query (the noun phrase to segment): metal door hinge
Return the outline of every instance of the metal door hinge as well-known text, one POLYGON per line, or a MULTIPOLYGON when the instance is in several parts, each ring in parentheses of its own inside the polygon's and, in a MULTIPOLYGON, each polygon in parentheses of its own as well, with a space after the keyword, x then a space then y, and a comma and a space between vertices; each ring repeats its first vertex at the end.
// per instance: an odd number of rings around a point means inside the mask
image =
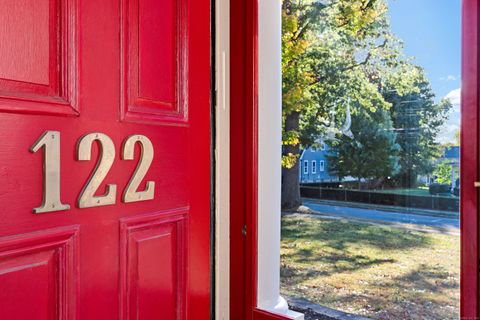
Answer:
POLYGON ((246 237, 247 231, 246 226, 245 224, 242 228, 242 234, 245 238, 246 237))

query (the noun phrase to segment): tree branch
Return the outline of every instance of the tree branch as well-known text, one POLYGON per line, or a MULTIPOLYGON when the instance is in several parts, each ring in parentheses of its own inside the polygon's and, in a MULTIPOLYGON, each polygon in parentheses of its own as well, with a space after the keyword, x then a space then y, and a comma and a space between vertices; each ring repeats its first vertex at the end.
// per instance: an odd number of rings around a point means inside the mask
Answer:
MULTIPOLYGON (((340 69, 335 72, 343 72, 352 70, 364 65, 366 65, 370 60, 372 56, 372 51, 375 50, 385 47, 388 41, 388 39, 384 39, 384 42, 371 50, 367 55, 364 60, 361 61, 357 63, 340 69)), ((312 86, 326 79, 325 77, 320 77, 310 84, 310 86, 312 86)))

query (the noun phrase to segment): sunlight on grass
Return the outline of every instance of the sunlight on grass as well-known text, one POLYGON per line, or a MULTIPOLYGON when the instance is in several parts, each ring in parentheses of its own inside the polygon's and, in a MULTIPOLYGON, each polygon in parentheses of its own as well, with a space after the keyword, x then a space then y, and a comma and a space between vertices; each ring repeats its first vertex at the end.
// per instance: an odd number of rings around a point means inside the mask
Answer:
POLYGON ((447 234, 421 232, 352 222, 296 216, 283 216, 282 224, 281 269, 283 294, 305 298, 311 301, 331 308, 378 319, 458 319, 459 305, 459 237, 447 234))

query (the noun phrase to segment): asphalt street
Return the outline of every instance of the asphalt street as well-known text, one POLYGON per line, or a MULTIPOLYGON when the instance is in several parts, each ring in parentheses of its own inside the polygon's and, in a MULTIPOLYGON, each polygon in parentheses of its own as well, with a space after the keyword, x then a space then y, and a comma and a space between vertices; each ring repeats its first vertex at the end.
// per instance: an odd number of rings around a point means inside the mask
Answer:
POLYGON ((448 229, 459 229, 460 225, 459 219, 438 217, 425 215, 418 215, 410 213, 392 212, 370 209, 366 209, 342 206, 338 206, 327 204, 319 203, 312 201, 306 200, 303 205, 313 210, 325 215, 329 215, 337 217, 346 218, 364 219, 372 221, 394 223, 411 224, 435 228, 448 229))

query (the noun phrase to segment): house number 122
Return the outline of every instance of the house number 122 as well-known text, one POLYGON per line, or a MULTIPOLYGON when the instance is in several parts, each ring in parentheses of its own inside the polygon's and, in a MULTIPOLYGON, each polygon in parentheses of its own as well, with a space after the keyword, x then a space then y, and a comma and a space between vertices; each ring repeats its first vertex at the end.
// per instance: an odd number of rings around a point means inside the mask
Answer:
MULTIPOLYGON (((105 194, 98 196, 94 196, 97 190, 113 165, 115 157, 115 147, 111 138, 102 133, 91 133, 82 137, 78 142, 76 156, 78 161, 91 161, 91 149, 94 142, 98 141, 100 153, 99 159, 93 173, 81 192, 77 203, 79 208, 85 208, 115 204, 117 188, 115 184, 107 185, 105 194)), ((62 204, 60 198, 60 131, 47 131, 31 146, 30 151, 34 153, 43 148, 43 189, 42 206, 33 209, 33 213, 42 213, 69 210, 70 206, 66 204, 62 204)), ((136 191, 145 176, 153 160, 154 152, 152 142, 144 135, 132 135, 125 140, 122 146, 121 160, 134 160, 134 149, 137 142, 141 148, 140 160, 129 182, 122 195, 122 202, 127 203, 154 199, 155 181, 147 181, 145 191, 136 191)))

